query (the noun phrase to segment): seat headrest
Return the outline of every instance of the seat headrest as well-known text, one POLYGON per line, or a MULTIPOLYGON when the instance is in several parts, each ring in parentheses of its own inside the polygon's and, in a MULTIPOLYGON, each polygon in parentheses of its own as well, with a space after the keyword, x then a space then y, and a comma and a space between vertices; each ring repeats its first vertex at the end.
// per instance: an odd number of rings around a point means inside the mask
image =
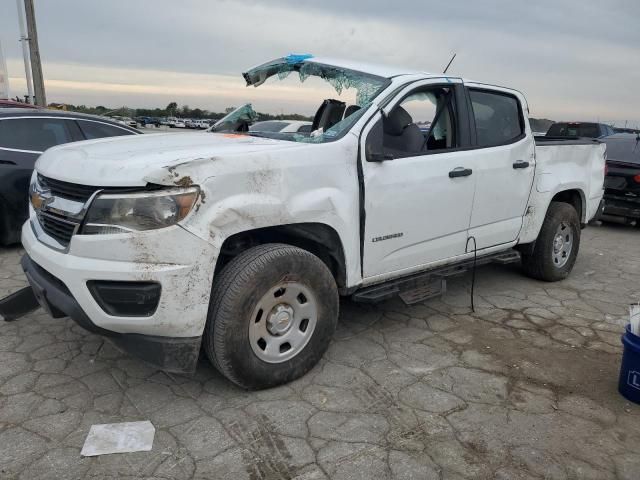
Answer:
POLYGON ((322 127, 325 131, 335 124, 342 120, 346 104, 341 101, 333 99, 326 99, 319 108, 314 117, 312 125, 312 132, 322 127))
POLYGON ((403 108, 399 106, 396 106, 385 119, 383 123, 385 134, 397 136, 402 135, 404 128, 408 125, 413 123, 413 120, 410 114, 403 108))
POLYGON ((344 118, 346 118, 353 114, 361 109, 361 107, 357 105, 349 105, 346 109, 344 113, 344 118))

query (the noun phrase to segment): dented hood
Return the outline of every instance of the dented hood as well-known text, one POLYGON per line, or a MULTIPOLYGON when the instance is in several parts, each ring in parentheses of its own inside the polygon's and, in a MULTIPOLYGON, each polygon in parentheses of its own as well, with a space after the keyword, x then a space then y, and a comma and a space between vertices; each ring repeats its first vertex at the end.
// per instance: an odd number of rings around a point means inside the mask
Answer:
MULTIPOLYGON (((49 149, 37 160, 36 169, 42 175, 69 182, 97 186, 143 186, 150 182, 162 183, 163 173, 178 165, 187 172, 190 162, 197 162, 199 166, 198 171, 202 171, 203 162, 211 161, 213 171, 215 162, 256 152, 271 152, 279 149, 304 148, 304 144, 286 141, 235 134, 200 132, 192 133, 149 134, 85 141, 63 145, 49 149)), ((194 183, 204 179, 193 178, 194 183)))

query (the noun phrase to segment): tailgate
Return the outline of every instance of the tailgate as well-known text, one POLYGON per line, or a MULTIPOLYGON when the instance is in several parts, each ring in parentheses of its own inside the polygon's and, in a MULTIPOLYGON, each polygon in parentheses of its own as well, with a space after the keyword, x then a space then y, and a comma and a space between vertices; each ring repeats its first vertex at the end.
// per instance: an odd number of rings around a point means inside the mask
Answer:
POLYGON ((611 193, 634 196, 640 196, 640 164, 636 164, 609 160, 607 163, 607 173, 605 181, 605 187, 607 193, 611 193))

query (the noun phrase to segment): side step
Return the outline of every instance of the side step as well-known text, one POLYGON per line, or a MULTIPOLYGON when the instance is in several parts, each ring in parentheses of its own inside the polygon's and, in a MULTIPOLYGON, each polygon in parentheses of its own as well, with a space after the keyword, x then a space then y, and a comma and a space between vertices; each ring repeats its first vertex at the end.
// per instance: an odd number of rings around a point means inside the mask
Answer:
MULTIPOLYGON (((468 259, 455 264, 438 267, 433 269, 399 278, 394 279, 378 284, 362 288, 352 295, 352 299, 357 302, 368 303, 374 303, 390 299, 397 295, 408 305, 424 301, 431 298, 442 295, 446 292, 446 278, 464 273, 473 267, 474 259, 468 259)), ((476 266, 494 263, 504 265, 520 261, 520 253, 514 250, 510 250, 488 255, 480 256, 475 260, 476 266)))

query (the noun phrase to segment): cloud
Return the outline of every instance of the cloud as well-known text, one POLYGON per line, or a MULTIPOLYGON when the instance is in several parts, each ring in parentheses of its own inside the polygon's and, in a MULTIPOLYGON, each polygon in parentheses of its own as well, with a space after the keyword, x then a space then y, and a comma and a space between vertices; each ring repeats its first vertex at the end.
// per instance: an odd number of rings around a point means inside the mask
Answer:
MULTIPOLYGON (((412 69, 441 71, 453 51, 459 53, 450 71, 468 78, 520 88, 527 95, 533 115, 557 118, 640 122, 640 39, 635 2, 628 0, 597 2, 540 0, 526 4, 506 0, 431 2, 408 0, 395 4, 380 0, 326 0, 320 3, 311 0, 229 1, 112 0, 105 2, 60 0, 36 3, 40 41, 50 99, 81 98, 89 105, 117 101, 143 107, 173 98, 180 103, 205 106, 236 104, 248 92, 238 74, 247 67, 290 52, 310 52, 321 56, 344 57, 366 62, 402 65, 412 69)), ((0 15, 0 36, 7 54, 11 77, 22 76, 14 2, 4 1, 10 7, 7 15, 0 15)), ((305 110, 309 107, 300 99, 305 110)))

